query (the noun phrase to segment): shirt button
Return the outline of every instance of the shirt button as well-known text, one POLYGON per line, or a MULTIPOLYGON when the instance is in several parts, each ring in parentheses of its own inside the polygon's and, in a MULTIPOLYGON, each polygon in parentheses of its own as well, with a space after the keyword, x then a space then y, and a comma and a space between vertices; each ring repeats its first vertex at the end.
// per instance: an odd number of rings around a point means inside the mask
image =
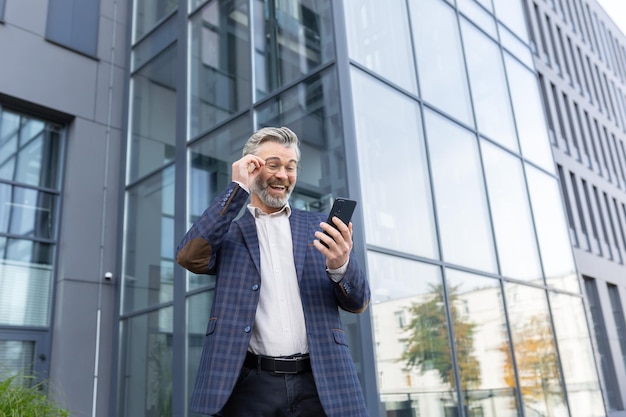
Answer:
POLYGON ((259 289, 259 285, 258 284, 254 284, 252 287, 252 288, 253 291, 257 291, 259 289))
POLYGON ((251 327, 250 326, 246 326, 244 329, 244 330, 245 333, 249 333, 251 331, 251 327))

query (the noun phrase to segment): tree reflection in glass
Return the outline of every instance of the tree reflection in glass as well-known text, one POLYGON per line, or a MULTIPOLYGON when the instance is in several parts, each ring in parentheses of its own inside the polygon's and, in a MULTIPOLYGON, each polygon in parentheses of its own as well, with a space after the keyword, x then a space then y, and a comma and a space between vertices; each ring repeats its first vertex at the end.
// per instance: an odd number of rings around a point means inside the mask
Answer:
MULTIPOLYGON (((402 358, 406 363, 407 368, 417 368, 422 372, 436 368, 442 381, 452 387, 456 385, 448 335, 448 328, 446 320, 444 290, 442 285, 431 286, 431 299, 421 303, 413 302, 408 310, 412 317, 407 330, 409 337, 404 340, 406 346, 402 358)), ((475 329, 477 325, 459 314, 457 287, 449 289, 450 309, 455 335, 457 354, 461 376, 461 387, 465 393, 468 389, 479 387, 481 382, 480 367, 473 351, 475 329)))
MULTIPOLYGON (((540 415, 548 417, 564 417, 569 415, 562 384, 561 373, 559 367, 555 341, 551 325, 546 294, 545 290, 508 282, 504 285, 516 366, 526 415, 540 415)), ((507 365, 505 365, 505 377, 509 386, 513 383, 512 366, 513 361, 507 356, 507 365)))
MULTIPOLYGON (((547 417, 551 417, 555 415, 550 397, 554 391, 558 394, 553 399, 558 402, 562 401, 559 384, 559 371, 555 348, 550 327, 550 321, 547 315, 536 315, 528 318, 526 322, 518 329, 514 331, 515 349, 515 358, 519 372, 519 381, 526 408, 532 408, 533 403, 544 403, 547 417)), ((510 387, 516 386, 511 352, 508 343, 502 346, 502 351, 506 356, 505 369, 505 380, 510 387)))

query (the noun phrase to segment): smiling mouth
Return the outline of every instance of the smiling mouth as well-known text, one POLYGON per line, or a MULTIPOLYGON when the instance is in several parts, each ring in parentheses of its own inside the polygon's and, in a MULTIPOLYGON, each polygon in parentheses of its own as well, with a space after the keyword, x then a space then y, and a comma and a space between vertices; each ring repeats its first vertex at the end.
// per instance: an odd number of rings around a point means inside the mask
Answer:
POLYGON ((281 191, 285 191, 287 188, 287 186, 279 184, 268 184, 269 186, 272 190, 281 191))

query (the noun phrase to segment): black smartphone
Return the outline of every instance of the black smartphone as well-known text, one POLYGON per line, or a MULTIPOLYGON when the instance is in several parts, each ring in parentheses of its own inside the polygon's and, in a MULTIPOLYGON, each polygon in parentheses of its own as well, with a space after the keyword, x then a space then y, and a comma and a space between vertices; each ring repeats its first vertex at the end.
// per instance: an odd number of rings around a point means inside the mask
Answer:
MULTIPOLYGON (((335 199, 335 200, 327 218, 326 222, 337 229, 337 227, 333 221, 332 223, 332 217, 337 217, 347 225, 350 221, 355 209, 357 203, 355 200, 339 197, 335 199)), ((321 242, 324 246, 329 247, 323 242, 321 242)), ((328 235, 325 231, 324 233, 328 235)))

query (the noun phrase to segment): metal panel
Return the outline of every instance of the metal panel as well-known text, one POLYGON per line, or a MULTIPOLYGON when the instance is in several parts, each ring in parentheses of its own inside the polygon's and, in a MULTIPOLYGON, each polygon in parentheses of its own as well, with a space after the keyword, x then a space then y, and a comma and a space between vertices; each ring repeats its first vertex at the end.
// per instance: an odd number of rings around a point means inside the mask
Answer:
MULTIPOLYGON (((81 53, 95 57, 97 54, 97 46, 99 23, 100 0, 50 0, 48 4, 48 14, 46 30, 46 38, 51 41, 67 47, 81 53)), ((0 3, 1 10, 2 3, 0 3)))

